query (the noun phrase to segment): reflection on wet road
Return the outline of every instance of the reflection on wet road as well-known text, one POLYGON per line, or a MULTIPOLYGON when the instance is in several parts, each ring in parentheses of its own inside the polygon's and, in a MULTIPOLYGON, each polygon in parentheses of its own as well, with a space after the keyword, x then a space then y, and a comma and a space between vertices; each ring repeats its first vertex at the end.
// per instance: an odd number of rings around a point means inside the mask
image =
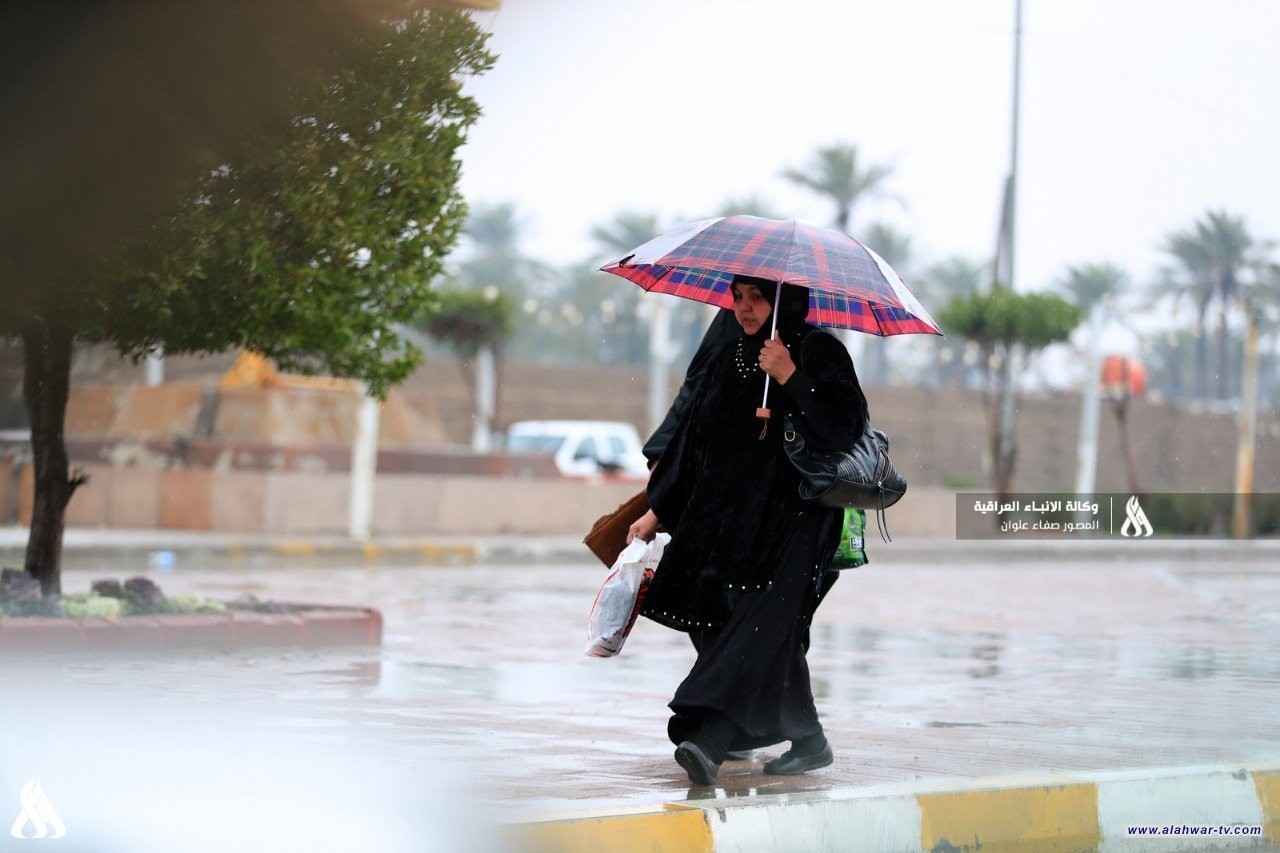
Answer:
MULTIPOLYGON (((604 571, 598 565, 435 567, 300 567, 296 559, 273 566, 183 565, 155 578, 167 592, 371 605, 382 609, 387 630, 383 649, 322 652, 246 652, 164 659, 59 663, 28 676, 66 699, 53 716, 63 730, 108 725, 99 709, 142 708, 147 715, 210 709, 280 746, 292 744, 311 758, 333 748, 357 755, 371 781, 429 774, 507 809, 550 808, 810 790, 945 777, 1246 762, 1280 758, 1280 568, 1218 560, 1175 564, 1079 563, 934 565, 893 563, 891 547, 868 568, 846 573, 821 608, 814 627, 810 662, 820 709, 837 761, 819 774, 781 779, 760 774, 760 764, 781 750, 760 750, 752 761, 724 765, 716 789, 690 789, 665 740, 666 702, 693 659, 684 636, 642 620, 620 656, 606 661, 584 657, 586 613, 604 571)), ((97 573, 69 572, 66 588, 86 587, 97 573)), ((17 713, 9 696, 3 712, 17 713)))

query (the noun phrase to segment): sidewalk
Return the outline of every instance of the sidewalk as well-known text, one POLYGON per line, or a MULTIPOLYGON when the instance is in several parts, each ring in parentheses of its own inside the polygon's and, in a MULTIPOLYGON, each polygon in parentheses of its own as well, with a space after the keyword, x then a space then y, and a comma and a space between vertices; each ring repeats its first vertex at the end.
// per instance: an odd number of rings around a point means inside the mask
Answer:
MULTIPOLYGON (((64 536, 64 555, 74 566, 97 557, 145 557, 158 551, 206 557, 331 558, 346 561, 419 560, 429 564, 465 565, 483 562, 565 563, 597 561, 584 546, 580 535, 444 535, 409 538, 385 537, 363 542, 340 536, 243 534, 151 529, 139 530, 72 528, 64 536)), ((1172 559, 1189 561, 1213 560, 1226 553, 1238 560, 1280 564, 1280 539, 1227 540, 1221 539, 1031 539, 1019 541, 900 538, 885 543, 869 532, 868 551, 874 561, 880 558, 912 562, 932 560, 944 565, 1023 560, 1067 561, 1100 560, 1125 562, 1172 559)), ((19 565, 28 539, 26 527, 0 525, 0 564, 19 565)))
MULTIPOLYGON (((693 658, 684 636, 641 619, 622 654, 606 661, 583 656, 585 615, 605 570, 570 537, 442 539, 394 545, 471 548, 469 561, 434 563, 330 540, 316 541, 309 557, 274 539, 72 531, 67 536, 67 586, 82 587, 111 553, 143 566, 152 550, 174 551, 174 566, 159 579, 166 592, 356 603, 379 607, 386 628, 382 649, 218 656, 98 664, 41 673, 61 686, 47 730, 31 734, 32 749, 69 751, 67 777, 53 763, 33 764, 70 827, 76 818, 67 789, 74 769, 86 788, 151 791, 164 780, 144 746, 160 731, 184 745, 229 727, 205 725, 202 709, 217 708, 240 725, 265 725, 273 749, 286 755, 253 790, 263 812, 309 793, 317 761, 336 762, 334 749, 359 755, 358 791, 344 790, 334 814, 376 814, 414 839, 424 828, 418 807, 394 810, 368 792, 393 789, 419 805, 440 802, 440 786, 484 809, 483 825, 498 826, 515 850, 898 850, 1207 849, 1204 844, 1125 840, 1128 825, 1262 825, 1265 842, 1280 845, 1280 551, 1274 542, 1118 542, 1105 549, 1092 543, 872 542, 870 567, 844 573, 816 618, 810 661, 818 707, 836 754, 833 766, 799 777, 767 777, 760 768, 782 748, 758 750, 749 761, 724 765, 714 788, 690 787, 665 738, 666 702, 693 658), (130 745, 128 769, 114 763, 106 776, 82 770, 80 760, 101 744, 78 742, 105 728, 130 745), (125 709, 108 723, 95 716, 115 704, 125 709)), ((235 770, 186 780, 191 795, 255 777, 240 766, 254 751, 218 741, 217 755, 235 756, 235 770)), ((15 727, 33 713, 27 697, 11 696, 15 727)), ((0 553, 7 554, 25 530, 0 534, 0 553)), ((1258 843, 1259 838, 1211 838, 1221 846, 1258 843)))

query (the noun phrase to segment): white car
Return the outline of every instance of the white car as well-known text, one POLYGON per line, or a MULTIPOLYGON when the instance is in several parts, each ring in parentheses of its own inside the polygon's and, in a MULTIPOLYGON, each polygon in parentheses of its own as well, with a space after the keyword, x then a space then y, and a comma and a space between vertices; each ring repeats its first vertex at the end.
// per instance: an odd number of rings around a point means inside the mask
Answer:
POLYGON ((512 423, 507 432, 506 449, 512 453, 545 453, 553 455, 557 468, 562 475, 574 477, 595 477, 604 475, 632 479, 648 479, 648 465, 642 451, 642 443, 636 430, 630 423, 606 421, 541 420, 512 423))

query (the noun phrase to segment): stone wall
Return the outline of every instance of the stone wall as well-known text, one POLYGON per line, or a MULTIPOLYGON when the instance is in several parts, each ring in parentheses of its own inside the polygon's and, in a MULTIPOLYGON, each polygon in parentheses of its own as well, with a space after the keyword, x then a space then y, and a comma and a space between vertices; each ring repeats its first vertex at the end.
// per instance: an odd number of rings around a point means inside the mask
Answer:
MULTIPOLYGON (((913 484, 975 490, 986 489, 987 418, 979 393, 961 389, 869 385, 866 389, 874 422, 891 436, 894 458, 913 484)), ((1194 405, 1132 401, 1128 417, 1141 488, 1152 492, 1233 491, 1234 485, 1237 426, 1235 414, 1210 412, 1194 405)), ((523 419, 555 418, 620 420, 632 423, 647 435, 648 368, 513 364, 500 365, 499 426, 523 419)), ((1082 399, 1074 393, 1024 395, 1017 414, 1018 456, 1014 486, 1021 491, 1073 490, 1082 399)), ((466 445, 470 439, 472 402, 457 361, 434 356, 396 390, 397 410, 416 414, 439 429, 429 440, 418 430, 420 446, 444 447, 466 445)), ((1118 425, 1110 406, 1104 401, 1101 414, 1096 484, 1097 492, 1129 491, 1118 425)), ((1254 491, 1280 493, 1280 418, 1275 411, 1260 412, 1254 491)), ((166 376, 192 383, 212 383, 231 361, 227 355, 202 359, 177 358, 166 361, 166 376)), ((126 362, 115 366, 119 379, 128 379, 138 368, 126 362)), ((667 383, 673 394, 682 377, 673 372, 667 383)), ((384 422, 397 417, 384 411, 384 422)), ((383 447, 389 446, 384 425, 383 447)))
MULTIPOLYGON (((90 465, 83 468, 91 477, 76 493, 68 508, 68 526, 132 529, 162 529, 298 536, 342 536, 348 531, 349 476, 339 473, 322 474, 111 467, 90 465)), ((445 535, 548 534, 584 536, 598 517, 633 496, 643 484, 621 481, 581 481, 559 478, 395 474, 378 476, 374 492, 373 535, 386 538, 445 535)), ((955 537, 954 494, 924 487, 913 490, 888 512, 893 536, 955 537)), ((25 465, 18 479, 16 521, 23 525, 31 523, 32 469, 25 465)))
MULTIPOLYGON (((901 386, 867 386, 873 421, 891 437, 893 457, 913 484, 980 490, 989 482, 984 470, 988 420, 979 392, 953 388, 931 389, 901 386)), ((1130 403, 1128 421, 1141 487, 1149 492, 1233 491, 1238 421, 1233 413, 1215 413, 1193 406, 1138 400, 1130 403)), ((591 418, 631 422, 646 436, 647 372, 642 368, 560 368, 530 365, 509 365, 504 378, 502 408, 504 422, 541 418, 591 418)), ((1081 405, 1079 392, 1023 395, 1015 421, 1018 449, 1014 488, 1025 491, 1074 490, 1081 405)), ((470 433, 470 401, 454 362, 442 361, 425 366, 399 390, 408 400, 430 400, 450 441, 464 442, 470 433)), ((1099 446, 1095 492, 1129 491, 1118 423, 1109 403, 1103 402, 1099 427, 1099 446)), ((1274 410, 1260 413, 1254 491, 1280 493, 1280 418, 1274 410)), ((673 394, 681 377, 673 376, 668 384, 673 394)))
MULTIPOLYGON (((245 398, 225 411, 237 415, 222 422, 224 432, 244 436, 219 449, 192 438, 183 455, 144 443, 191 435, 217 374, 201 374, 198 361, 173 368, 188 379, 156 389, 77 385, 67 419, 75 447, 99 449, 76 458, 95 478, 71 503, 71 524, 296 533, 343 532, 346 528, 346 479, 341 467, 355 415, 348 403, 310 390, 281 408, 245 398), (140 451, 105 455, 90 438, 125 433, 140 451), (284 462, 241 464, 241 458, 284 462), (299 445, 278 444, 286 434, 299 445)), ((381 535, 462 532, 573 532, 635 491, 635 484, 586 484, 560 480, 537 466, 505 467, 493 458, 473 458, 469 466, 441 466, 439 459, 469 459, 454 452, 470 436, 470 397, 456 362, 436 359, 403 385, 383 413, 383 453, 400 448, 414 459, 380 466, 375 527, 381 535)), ((894 532, 945 532, 954 522, 951 495, 956 491, 984 491, 989 483, 983 469, 987 420, 979 394, 959 389, 868 386, 873 421, 891 435, 893 457, 912 485, 908 498, 890 513, 894 532)), ((1231 492, 1235 486, 1236 416, 1147 401, 1134 401, 1128 417, 1142 490, 1157 492, 1231 492)), ((593 418, 628 421, 646 432, 647 373, 641 369, 506 365, 503 376, 503 422, 536 418, 593 418)), ((1014 487, 1021 491, 1071 491, 1074 487, 1080 407, 1079 394, 1024 395, 1017 416, 1018 459, 1014 487)), ((1096 492, 1129 492, 1116 417, 1104 401, 1100 426, 1096 492)), ((1280 492, 1280 421, 1273 410, 1260 414, 1254 492, 1280 492)), ((14 521, 24 492, 9 485, 30 474, 26 465, 14 475, 0 475, 0 521, 14 521)))

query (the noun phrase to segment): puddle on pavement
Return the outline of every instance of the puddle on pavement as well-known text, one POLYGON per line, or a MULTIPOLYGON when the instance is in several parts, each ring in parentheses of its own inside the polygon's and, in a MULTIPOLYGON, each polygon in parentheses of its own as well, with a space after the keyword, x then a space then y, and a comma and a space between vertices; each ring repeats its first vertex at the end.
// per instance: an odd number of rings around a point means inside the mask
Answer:
POLYGON ((603 661, 584 657, 586 614, 600 582, 598 567, 485 567, 428 571, 401 567, 207 571, 182 566, 156 578, 166 592, 251 591, 263 598, 368 604, 383 610, 386 629, 382 650, 274 651, 67 663, 32 677, 70 687, 77 698, 178 708, 219 704, 245 720, 268 719, 274 736, 312 744, 317 734, 401 760, 458 763, 528 804, 541 799, 589 803, 685 798, 698 800, 812 792, 831 785, 980 771, 987 776, 1014 762, 1046 763, 1069 751, 1069 763, 1112 762, 1120 741, 1126 763, 1199 763, 1217 756, 1256 755, 1260 743, 1274 745, 1274 700, 1280 697, 1280 620, 1270 619, 1236 585, 1206 573, 1210 599, 1229 594, 1253 609, 1206 612, 1204 602, 1167 614, 1074 620, 1060 611, 971 606, 962 616, 947 612, 948 601, 907 615, 896 601, 928 602, 910 582, 875 594, 842 583, 817 617, 809 662, 819 710, 838 750, 832 771, 785 779, 763 776, 757 764, 777 753, 762 750, 753 764, 727 768, 715 788, 688 789, 665 738, 666 703, 693 660, 692 650, 684 636, 642 621, 620 656, 603 661))

